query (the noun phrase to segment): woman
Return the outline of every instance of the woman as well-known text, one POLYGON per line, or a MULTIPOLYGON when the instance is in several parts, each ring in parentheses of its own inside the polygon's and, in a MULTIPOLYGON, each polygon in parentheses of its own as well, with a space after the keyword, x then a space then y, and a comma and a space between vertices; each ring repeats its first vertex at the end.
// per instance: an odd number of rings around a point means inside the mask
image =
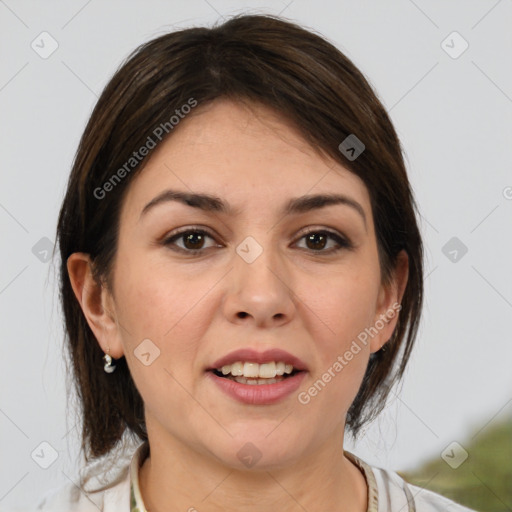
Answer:
POLYGON ((361 428, 381 411, 390 388, 403 374, 415 340, 422 304, 422 244, 415 216, 415 207, 397 136, 384 109, 364 77, 348 59, 324 39, 289 22, 269 16, 238 16, 213 29, 195 28, 164 35, 141 46, 115 74, 101 96, 82 137, 59 218, 58 235, 61 258, 61 294, 69 346, 83 418, 82 445, 87 461, 102 461, 83 478, 80 490, 71 484, 44 499, 39 510, 169 511, 277 510, 423 511, 468 510, 438 495, 407 484, 396 473, 375 468, 343 449, 344 432, 357 436, 361 428), (131 435, 139 443, 131 460, 115 472, 116 452, 131 435))

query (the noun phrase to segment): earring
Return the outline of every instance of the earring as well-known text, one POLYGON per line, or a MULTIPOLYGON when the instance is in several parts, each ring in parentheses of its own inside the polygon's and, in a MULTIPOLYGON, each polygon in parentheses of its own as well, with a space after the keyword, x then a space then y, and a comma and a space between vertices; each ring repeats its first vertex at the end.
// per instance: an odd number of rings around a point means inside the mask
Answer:
POLYGON ((116 366, 112 364, 112 358, 109 354, 110 349, 108 348, 107 347, 107 352, 103 357, 103 361, 105 362, 104 367, 104 371, 109 374, 114 372, 116 368, 116 366))

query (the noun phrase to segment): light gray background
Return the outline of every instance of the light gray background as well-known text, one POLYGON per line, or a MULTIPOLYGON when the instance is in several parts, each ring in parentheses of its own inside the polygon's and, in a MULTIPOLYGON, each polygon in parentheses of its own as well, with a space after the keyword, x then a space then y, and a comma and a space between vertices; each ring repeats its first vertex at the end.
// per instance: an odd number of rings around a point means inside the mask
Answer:
MULTIPOLYGON (((0 300, 2 347, 0 362, 0 509, 31 504, 49 488, 76 479, 78 442, 75 420, 66 403, 61 320, 51 263, 41 262, 31 249, 44 236, 54 241, 56 218, 77 143, 97 97, 121 61, 139 44, 172 29, 213 23, 222 15, 243 11, 279 13, 327 36, 356 63, 371 81, 389 112, 405 148, 410 176, 422 214, 421 226, 427 250, 426 269, 426 303, 421 331, 402 390, 357 446, 347 446, 370 463, 397 470, 412 468, 430 456, 437 456, 454 440, 464 446, 475 433, 512 412, 511 381, 512 342, 510 332, 512 313, 512 150, 512 0, 491 1, 315 1, 237 2, 228 0, 47 2, 0 0, 1 65, 0 70, 1 145, 0 204, 1 246, 0 300), (60 46, 48 59, 42 59, 30 46, 42 31, 48 31, 60 46), (469 43, 469 48, 455 60, 440 45, 455 30, 469 43), (468 247, 468 253, 454 263, 441 250, 454 235, 468 247), (51 456, 46 448, 37 448, 45 440, 59 453, 56 462, 44 471, 30 456, 35 448, 41 464, 51 456)), ((454 52, 461 47, 459 40, 447 39, 454 52)))

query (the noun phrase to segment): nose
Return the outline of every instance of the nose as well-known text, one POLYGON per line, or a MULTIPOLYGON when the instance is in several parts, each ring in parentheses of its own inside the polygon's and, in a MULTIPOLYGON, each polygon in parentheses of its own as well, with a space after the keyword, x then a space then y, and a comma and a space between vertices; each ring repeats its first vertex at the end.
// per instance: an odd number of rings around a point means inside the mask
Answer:
POLYGON ((233 268, 228 274, 229 284, 223 305, 224 313, 227 319, 234 323, 252 323, 256 327, 276 327, 290 322, 295 313, 294 293, 289 271, 275 250, 265 247, 259 256, 251 262, 251 258, 245 258, 242 251, 234 255, 233 268))

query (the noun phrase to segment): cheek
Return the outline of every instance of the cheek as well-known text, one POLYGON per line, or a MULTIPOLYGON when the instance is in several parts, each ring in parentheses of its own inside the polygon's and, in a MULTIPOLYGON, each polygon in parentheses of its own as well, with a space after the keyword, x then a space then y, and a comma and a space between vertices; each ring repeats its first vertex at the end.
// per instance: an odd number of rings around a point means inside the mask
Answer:
MULTIPOLYGON (((207 337, 218 303, 215 298, 215 287, 221 276, 204 271, 192 276, 158 260, 154 261, 146 256, 137 257, 137 252, 133 251, 128 258, 120 259, 117 269, 119 278, 116 283, 116 310, 121 326, 120 333, 127 361, 136 381, 141 364, 137 357, 141 351, 141 343, 146 343, 158 356, 151 368, 155 370, 167 370, 164 376, 169 377, 168 371, 177 377, 183 384, 192 380, 204 363, 199 357, 202 344, 207 337), (157 348, 153 348, 150 342, 143 340, 150 340, 157 348)), ((157 378, 155 374, 147 376, 152 381, 157 378)), ((162 384, 155 381, 155 386, 162 384)))
POLYGON ((186 324, 191 313, 200 302, 209 284, 204 280, 196 283, 177 271, 153 262, 150 258, 139 256, 135 253, 128 258, 120 259, 117 270, 119 278, 116 284, 116 304, 120 305, 118 312, 124 319, 126 323, 126 329, 137 338, 143 337, 152 338, 166 343, 172 340, 180 329, 181 325, 186 324))
POLYGON ((307 304, 316 315, 309 315, 317 329, 316 334, 317 365, 316 370, 304 392, 303 401, 314 400, 320 409, 327 409, 338 412, 330 420, 337 421, 345 415, 359 389, 367 366, 370 353, 369 343, 363 341, 365 329, 371 326, 375 315, 378 292, 377 275, 367 268, 359 273, 355 268, 352 272, 334 276, 330 279, 328 287, 316 287, 307 304))
POLYGON ((329 278, 329 287, 318 288, 308 304, 318 317, 317 323, 323 323, 326 327, 323 331, 327 333, 326 344, 330 348, 329 353, 343 351, 350 345, 351 341, 366 328, 370 326, 375 316, 378 294, 377 277, 370 271, 366 270, 362 272, 353 272, 329 278))
POLYGON ((204 314, 204 291, 213 285, 204 280, 190 280, 175 272, 171 274, 169 269, 160 269, 148 263, 138 265, 135 253, 128 259, 120 260, 117 269, 119 278, 116 282, 116 311, 120 327, 119 331, 124 349, 124 353, 134 381, 148 409, 155 414, 172 406, 173 410, 178 410, 183 404, 187 404, 190 398, 183 389, 193 389, 194 371, 197 371, 198 352, 209 324, 208 314, 204 314))

